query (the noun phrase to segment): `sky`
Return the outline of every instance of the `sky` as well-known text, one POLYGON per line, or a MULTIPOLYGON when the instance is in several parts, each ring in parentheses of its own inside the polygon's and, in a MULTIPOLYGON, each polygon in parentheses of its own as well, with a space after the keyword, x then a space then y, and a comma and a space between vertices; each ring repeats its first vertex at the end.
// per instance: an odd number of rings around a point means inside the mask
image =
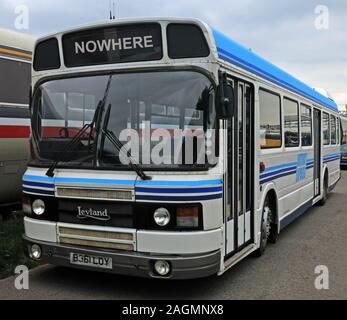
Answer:
MULTIPOLYGON (((116 0, 116 18, 137 17, 189 17, 200 18, 232 38, 313 87, 324 88, 329 91, 341 108, 347 104, 347 0, 339 0, 231 0, 116 0)), ((109 18, 110 0, 0 0, 0 28, 16 29, 16 22, 18 6, 25 5, 29 11, 28 30, 18 30, 38 36, 80 25, 98 22, 109 18)))

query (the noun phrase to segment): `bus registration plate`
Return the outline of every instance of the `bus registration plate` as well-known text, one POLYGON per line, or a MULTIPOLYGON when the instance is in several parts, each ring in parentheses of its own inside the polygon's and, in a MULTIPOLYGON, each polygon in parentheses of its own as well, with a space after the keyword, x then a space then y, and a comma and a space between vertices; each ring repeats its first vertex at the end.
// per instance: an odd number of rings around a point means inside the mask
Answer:
POLYGON ((93 256, 86 254, 84 254, 70 253, 70 263, 76 265, 92 267, 100 268, 105 269, 112 269, 112 258, 108 257, 93 256))

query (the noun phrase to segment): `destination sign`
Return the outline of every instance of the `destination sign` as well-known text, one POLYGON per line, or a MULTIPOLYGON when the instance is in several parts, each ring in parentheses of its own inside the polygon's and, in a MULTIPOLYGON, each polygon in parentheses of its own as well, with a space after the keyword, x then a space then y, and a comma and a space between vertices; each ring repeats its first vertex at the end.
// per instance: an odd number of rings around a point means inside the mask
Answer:
POLYGON ((162 44, 161 25, 154 23, 148 24, 139 24, 107 27, 70 33, 63 36, 63 48, 65 64, 68 67, 73 67, 93 65, 145 61, 156 60, 160 60, 163 55, 162 44))

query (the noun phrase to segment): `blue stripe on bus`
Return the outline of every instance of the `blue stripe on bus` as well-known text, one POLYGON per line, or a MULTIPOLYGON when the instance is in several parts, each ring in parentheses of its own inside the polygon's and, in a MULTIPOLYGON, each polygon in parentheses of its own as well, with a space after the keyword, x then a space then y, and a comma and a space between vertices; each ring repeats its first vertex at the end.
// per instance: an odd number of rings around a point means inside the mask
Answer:
POLYGON ((41 190, 28 188, 24 187, 23 189, 24 193, 27 193, 39 195, 54 196, 55 194, 55 192, 53 191, 41 190))
POLYGON ((338 107, 334 101, 320 94, 309 86, 271 63, 263 58, 255 54, 247 48, 240 45, 225 35, 215 29, 212 29, 213 34, 219 58, 226 60, 242 68, 260 76, 261 77, 279 85, 292 91, 298 93, 315 101, 322 105, 327 107, 337 113, 338 111, 338 107))
MULTIPOLYGON (((275 168, 285 168, 287 169, 273 171, 268 173, 261 174, 260 179, 261 184, 268 182, 287 176, 291 175, 296 173, 297 166, 287 167, 294 164, 298 165, 295 163, 291 162, 293 163, 284 164, 276 166, 270 167, 266 170, 272 170, 275 168)), ((335 161, 340 159, 340 154, 336 153, 334 154, 327 155, 323 157, 324 163, 335 161)), ((314 166, 314 159, 309 159, 306 163, 306 169, 312 169, 314 166)))
POLYGON ((296 168, 295 170, 284 173, 274 176, 269 177, 264 179, 261 179, 260 183, 263 184, 267 182, 273 181, 277 179, 291 175, 296 174, 296 168))
POLYGON ((324 160, 338 159, 342 158, 340 156, 337 156, 333 157, 325 158, 324 160))
POLYGON ((135 180, 120 180, 104 179, 100 179, 78 178, 67 178, 61 177, 51 178, 42 176, 24 175, 22 180, 35 180, 43 182, 49 182, 53 184, 58 182, 63 183, 81 183, 98 184, 102 184, 123 185, 127 185, 131 184, 133 185, 135 184, 135 180))
POLYGON ((47 177, 43 176, 24 175, 23 178, 23 180, 34 180, 42 182, 48 182, 54 184, 54 178, 47 177))
POLYGON ((275 171, 268 173, 263 174, 261 175, 261 179, 277 175, 278 174, 294 170, 298 169, 297 168, 297 166, 291 166, 293 167, 289 167, 285 169, 275 171))
POLYGON ((23 182, 23 186, 36 187, 49 188, 54 189, 54 184, 40 183, 39 182, 27 181, 24 180, 23 182))
POLYGON ((326 104, 312 96, 298 89, 268 73, 265 71, 259 69, 255 66, 227 52, 222 49, 217 47, 218 55, 219 53, 220 58, 238 66, 251 72, 263 78, 279 85, 293 92, 297 93, 318 103, 321 105, 323 105, 331 110, 336 111, 332 106, 326 104))
POLYGON ((279 165, 274 166, 266 168, 265 173, 279 169, 280 169, 293 166, 295 165, 296 167, 297 163, 298 162, 293 162, 291 163, 290 163, 279 165))
POLYGON ((223 182, 220 178, 216 180, 207 180, 187 181, 141 181, 143 180, 136 181, 136 187, 139 186, 143 186, 141 187, 148 186, 180 186, 184 187, 186 186, 193 187, 203 186, 218 185, 219 186, 223 184, 223 182))
POLYGON ((326 162, 330 162, 338 160, 341 158, 341 154, 340 153, 336 153, 336 154, 327 155, 323 157, 323 160, 326 164, 326 162))
POLYGON ((324 158, 323 161, 330 161, 342 158, 340 156, 338 157, 324 158))
MULTIPOLYGON (((270 172, 269 173, 273 171, 278 171, 276 170, 286 168, 296 166, 299 164, 296 162, 292 162, 290 163, 279 165, 273 166, 266 168, 267 169, 263 172, 266 173, 270 172)), ((308 165, 314 162, 314 159, 308 159, 307 161, 307 165, 308 165)))
POLYGON ((141 193, 159 193, 163 194, 178 193, 176 194, 183 193, 191 194, 194 193, 214 193, 221 192, 223 191, 223 187, 208 188, 176 188, 172 189, 164 188, 146 188, 136 187, 135 191, 141 193))
POLYGON ((174 197, 166 196, 154 196, 140 195, 136 196, 136 200, 151 201, 159 201, 166 202, 164 201, 180 202, 184 202, 191 201, 189 202, 196 201, 205 201, 221 199, 223 197, 223 193, 220 193, 220 194, 204 196, 185 196, 187 197, 179 196, 172 196, 174 197))
POLYGON ((324 163, 332 162, 340 160, 340 158, 332 158, 334 159, 325 160, 324 163))
POLYGON ((63 183, 78 183, 101 184, 126 185, 147 186, 181 186, 183 187, 188 186, 192 187, 216 185, 220 186, 224 183, 221 179, 211 180, 184 181, 147 181, 125 180, 98 179, 78 178, 65 178, 63 177, 51 178, 43 176, 23 175, 23 180, 35 180, 41 182, 49 182, 53 184, 56 182, 63 183))
POLYGON ((333 154, 329 154, 324 156, 323 158, 326 159, 326 158, 339 157, 341 156, 341 153, 335 153, 333 154))

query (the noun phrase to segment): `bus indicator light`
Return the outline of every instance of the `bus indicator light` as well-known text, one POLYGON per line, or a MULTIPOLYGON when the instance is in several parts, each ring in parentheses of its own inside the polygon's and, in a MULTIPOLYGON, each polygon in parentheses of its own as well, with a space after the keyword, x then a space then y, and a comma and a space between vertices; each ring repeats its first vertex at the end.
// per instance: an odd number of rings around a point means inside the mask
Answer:
POLYGON ((186 208, 178 208, 176 213, 177 221, 177 225, 178 227, 191 228, 195 228, 199 226, 199 211, 198 207, 188 207, 186 208))

